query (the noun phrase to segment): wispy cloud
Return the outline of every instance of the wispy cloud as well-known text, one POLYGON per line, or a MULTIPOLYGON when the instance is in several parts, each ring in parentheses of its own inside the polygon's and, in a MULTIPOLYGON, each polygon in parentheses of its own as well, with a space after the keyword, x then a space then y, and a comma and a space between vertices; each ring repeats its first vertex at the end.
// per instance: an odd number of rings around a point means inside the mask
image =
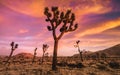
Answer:
POLYGON ((4 0, 6 1, 2 0, 1 1, 1 3, 7 7, 14 11, 28 15, 35 17, 39 17, 43 16, 44 7, 45 1, 43 0, 28 0, 30 1, 27 0, 23 1, 19 0, 15 1, 17 0, 4 0))
POLYGON ((76 37, 81 37, 87 35, 97 34, 109 29, 114 28, 120 26, 120 18, 114 20, 101 23, 92 28, 85 30, 82 32, 74 35, 78 36, 76 37))

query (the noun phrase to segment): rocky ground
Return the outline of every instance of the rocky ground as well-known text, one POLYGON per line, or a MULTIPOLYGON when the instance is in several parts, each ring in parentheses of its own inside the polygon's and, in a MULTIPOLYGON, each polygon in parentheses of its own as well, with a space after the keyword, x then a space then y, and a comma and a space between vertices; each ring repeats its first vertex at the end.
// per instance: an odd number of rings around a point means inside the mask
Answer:
POLYGON ((20 63, 7 65, 0 64, 0 75, 120 75, 120 63, 116 62, 118 63, 112 61, 108 62, 102 61, 97 62, 99 61, 86 61, 80 64, 83 64, 78 66, 80 67, 76 67, 79 65, 75 65, 78 63, 70 63, 63 66, 64 65, 60 66, 58 64, 57 68, 58 66, 58 70, 56 71, 52 71, 51 68, 51 62, 46 62, 42 64, 34 63, 35 64, 30 63, 26 63, 18 64, 20 63))

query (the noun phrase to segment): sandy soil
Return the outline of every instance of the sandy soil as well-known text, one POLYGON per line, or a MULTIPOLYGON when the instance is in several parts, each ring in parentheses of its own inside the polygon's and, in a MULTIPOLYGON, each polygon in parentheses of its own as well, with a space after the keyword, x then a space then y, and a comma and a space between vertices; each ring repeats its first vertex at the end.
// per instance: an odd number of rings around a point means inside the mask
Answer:
MULTIPOLYGON (((85 67, 79 68, 66 66, 60 67, 62 66, 58 66, 57 65, 58 69, 57 71, 52 71, 51 68, 51 62, 46 62, 42 64, 34 63, 35 64, 29 63, 21 63, 23 64, 18 63, 14 64, 12 62, 9 66, 7 65, 3 65, 1 62, 0 67, 0 75, 120 75, 120 69, 114 69, 110 67, 109 67, 108 63, 103 61, 103 62, 90 61, 86 61, 82 63, 84 66, 85 67)), ((72 61, 71 63, 73 63, 72 61)))

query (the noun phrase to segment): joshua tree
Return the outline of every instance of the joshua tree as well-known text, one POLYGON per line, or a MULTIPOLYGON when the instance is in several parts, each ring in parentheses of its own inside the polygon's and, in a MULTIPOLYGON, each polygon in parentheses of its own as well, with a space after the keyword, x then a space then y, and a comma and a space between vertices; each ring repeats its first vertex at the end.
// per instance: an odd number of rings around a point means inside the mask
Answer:
POLYGON ((84 52, 82 54, 85 61, 87 58, 87 52, 84 48, 82 52, 84 52))
POLYGON ((100 55, 101 54, 97 53, 96 54, 97 61, 100 61, 100 55))
POLYGON ((53 58, 52 66, 52 70, 57 70, 56 66, 57 62, 57 57, 58 43, 61 38, 65 33, 74 31, 78 28, 78 24, 74 24, 75 18, 75 14, 70 11, 72 10, 68 10, 65 12, 60 12, 58 9, 58 7, 52 7, 51 10, 51 12, 47 6, 44 11, 44 13, 46 16, 47 17, 46 22, 50 22, 50 26, 47 26, 47 29, 50 31, 52 31, 52 33, 54 41, 54 45, 53 58))
POLYGON ((45 57, 48 57, 49 53, 47 53, 49 52, 45 53, 45 57))
POLYGON ((11 44, 11 52, 6 62, 5 61, 5 65, 8 63, 11 58, 14 51, 14 50, 18 48, 18 44, 16 44, 13 42, 11 42, 10 46, 11 44))
POLYGON ((33 59, 32 63, 34 63, 35 59, 37 52, 36 54, 37 48, 35 48, 34 53, 33 59))
POLYGON ((78 48, 78 53, 79 51, 81 61, 83 61, 82 52, 80 49, 79 44, 80 40, 79 40, 75 42, 77 43, 74 45, 74 46, 78 48))
POLYGON ((106 53, 101 53, 100 57, 104 60, 106 61, 107 55, 106 53))
POLYGON ((42 64, 44 61, 44 55, 47 50, 49 47, 47 44, 43 44, 43 53, 42 60, 42 64))
POLYGON ((49 55, 48 51, 46 54, 45 52, 45 58, 48 62, 49 55))

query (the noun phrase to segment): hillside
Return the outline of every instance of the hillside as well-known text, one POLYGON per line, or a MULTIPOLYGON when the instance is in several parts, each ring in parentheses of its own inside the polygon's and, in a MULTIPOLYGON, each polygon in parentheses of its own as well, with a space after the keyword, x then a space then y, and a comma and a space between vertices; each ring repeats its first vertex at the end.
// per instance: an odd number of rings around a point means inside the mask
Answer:
MULTIPOLYGON (((97 51, 95 52, 90 52, 86 54, 88 55, 92 56, 90 55, 95 55, 97 53, 102 54, 100 53, 105 53, 107 56, 112 57, 120 57, 120 44, 118 44, 116 45, 106 49, 97 51)), ((78 55, 80 54, 76 54, 72 56, 77 57, 80 56, 78 55)))
POLYGON ((27 58, 33 58, 33 54, 29 53, 25 53, 23 52, 15 55, 14 56, 18 58, 22 57, 27 58))
POLYGON ((96 52, 102 53, 106 53, 108 56, 113 57, 120 57, 120 44, 118 44, 116 45, 111 47, 100 51, 98 51, 96 52))
MULTIPOLYGON (((89 55, 93 53, 94 52, 88 51, 87 51, 86 55, 89 55)), ((79 54, 74 54, 73 57, 79 57, 79 54)))

